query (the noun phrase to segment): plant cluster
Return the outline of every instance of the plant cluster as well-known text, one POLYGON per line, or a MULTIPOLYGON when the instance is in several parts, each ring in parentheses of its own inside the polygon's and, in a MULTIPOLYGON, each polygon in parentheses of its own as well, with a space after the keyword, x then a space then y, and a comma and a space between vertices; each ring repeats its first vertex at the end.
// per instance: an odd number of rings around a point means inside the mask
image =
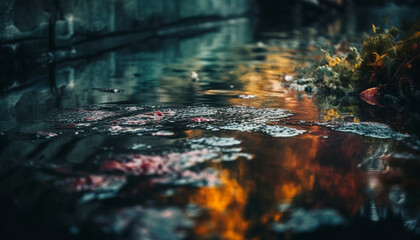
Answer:
MULTIPOLYGON (((405 29, 405 33, 401 38, 399 29, 393 26, 386 28, 379 28, 372 24, 372 34, 363 40, 362 47, 360 52, 355 48, 351 46, 348 53, 343 57, 334 56, 332 57, 327 53, 325 57, 327 64, 319 66, 314 74, 314 83, 319 89, 341 93, 358 93, 369 88, 375 88, 373 92, 377 98, 383 98, 386 96, 392 96, 396 99, 405 99, 414 100, 420 98, 420 18, 405 29)), ((388 20, 385 24, 389 25, 388 20)))

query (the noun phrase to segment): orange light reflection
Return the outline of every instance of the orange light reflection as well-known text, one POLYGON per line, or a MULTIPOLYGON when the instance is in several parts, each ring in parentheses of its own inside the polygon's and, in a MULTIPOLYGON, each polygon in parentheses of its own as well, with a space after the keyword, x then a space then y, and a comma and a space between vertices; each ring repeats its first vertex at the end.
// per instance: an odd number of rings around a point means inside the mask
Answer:
MULTIPOLYGON (((353 214, 360 208, 364 200, 360 190, 364 185, 364 177, 355 174, 355 160, 363 156, 367 150, 364 142, 360 139, 351 135, 341 134, 341 145, 333 146, 320 136, 332 134, 324 128, 312 125, 311 130, 314 134, 305 134, 291 139, 271 138, 255 134, 236 132, 231 133, 232 137, 243 140, 243 148, 255 155, 255 159, 249 162, 239 162, 235 170, 228 170, 219 165, 215 168, 220 172, 222 187, 201 188, 190 197, 189 201, 208 209, 208 217, 197 222, 194 232, 196 238, 203 239, 217 237, 221 239, 244 239, 252 225, 270 224, 271 222, 281 220, 283 213, 276 210, 276 206, 281 203, 293 203, 300 196, 304 196, 304 201, 311 202, 314 208, 329 207, 337 207, 347 214, 353 214), (247 216, 251 196, 259 200, 254 203, 262 206, 250 206, 261 209, 257 218, 247 216), (331 156, 338 157, 333 163, 322 163, 324 158, 330 160, 331 156), (342 169, 335 169, 341 163, 348 166, 342 169), (315 197, 315 193, 322 195, 315 197)), ((288 109, 299 115, 299 119, 312 121, 320 118, 320 113, 314 99, 300 96, 304 93, 282 86, 283 76, 292 73, 299 62, 292 59, 288 53, 266 55, 267 62, 249 67, 239 67, 236 73, 244 85, 243 89, 246 94, 258 95, 256 99, 248 99, 230 98, 231 105, 247 105, 255 107, 276 107, 288 109)), ((340 113, 333 109, 327 109, 321 118, 325 120, 333 120, 340 117, 340 113)))

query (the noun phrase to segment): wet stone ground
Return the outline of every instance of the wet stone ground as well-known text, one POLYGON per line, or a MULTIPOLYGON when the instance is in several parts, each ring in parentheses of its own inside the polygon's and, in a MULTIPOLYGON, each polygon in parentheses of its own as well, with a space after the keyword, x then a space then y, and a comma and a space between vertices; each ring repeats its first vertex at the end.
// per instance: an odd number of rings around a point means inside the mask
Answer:
POLYGON ((248 23, 241 22, 201 36, 180 41, 178 53, 171 52, 173 47, 152 52, 136 51, 136 47, 116 51, 94 59, 82 66, 58 68, 58 96, 51 96, 49 88, 34 85, 33 90, 12 93, 0 99, 5 105, 0 138, 0 187, 1 213, 0 236, 5 239, 21 239, 32 235, 50 239, 330 239, 417 239, 420 233, 420 146, 415 117, 403 111, 370 106, 355 96, 327 96, 286 82, 294 77, 295 66, 311 66, 319 56, 315 46, 334 45, 335 41, 321 34, 273 33, 258 42, 246 41, 248 23), (195 54, 192 47, 204 41, 195 54))

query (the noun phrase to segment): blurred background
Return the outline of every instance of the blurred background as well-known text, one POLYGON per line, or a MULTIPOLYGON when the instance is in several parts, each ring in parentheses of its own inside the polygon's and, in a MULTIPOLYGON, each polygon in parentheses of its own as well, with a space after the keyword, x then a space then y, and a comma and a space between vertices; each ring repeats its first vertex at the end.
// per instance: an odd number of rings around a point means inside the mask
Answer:
POLYGON ((150 38, 160 39, 178 35, 197 34, 214 30, 221 25, 226 25, 222 20, 245 18, 253 22, 247 30, 249 38, 253 38, 263 31, 298 31, 307 26, 333 34, 361 32, 369 28, 372 21, 379 22, 383 16, 387 16, 392 24, 401 26, 403 18, 415 18, 415 12, 419 5, 419 1, 411 0, 382 0, 365 1, 359 0, 199 0, 156 0, 152 1, 134 0, 97 0, 93 1, 71 0, 3 0, 0 4, 0 68, 1 74, 0 90, 4 91, 36 81, 45 76, 46 70, 40 67, 52 61, 57 63, 71 59, 83 58, 104 52, 150 38))

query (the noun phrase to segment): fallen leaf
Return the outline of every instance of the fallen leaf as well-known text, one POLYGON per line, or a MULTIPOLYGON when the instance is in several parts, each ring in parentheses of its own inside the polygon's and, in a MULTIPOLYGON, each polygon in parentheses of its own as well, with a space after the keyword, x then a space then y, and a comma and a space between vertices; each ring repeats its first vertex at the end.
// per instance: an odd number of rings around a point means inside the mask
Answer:
POLYGON ((379 87, 375 87, 367 89, 360 93, 360 98, 369 104, 372 105, 376 106, 380 105, 379 102, 378 98, 379 96, 379 87))

